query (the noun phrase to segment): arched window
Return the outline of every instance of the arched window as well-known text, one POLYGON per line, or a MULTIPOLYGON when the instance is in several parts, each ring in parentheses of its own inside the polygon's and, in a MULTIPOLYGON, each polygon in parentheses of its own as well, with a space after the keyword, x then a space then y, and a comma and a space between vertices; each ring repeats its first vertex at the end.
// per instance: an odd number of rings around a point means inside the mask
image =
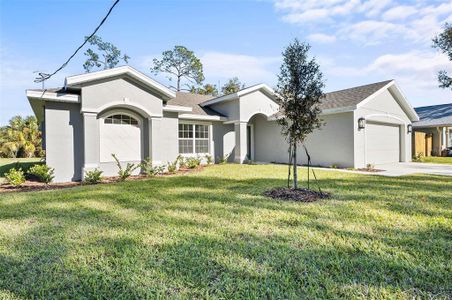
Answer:
POLYGON ((107 124, 112 124, 131 125, 138 125, 138 121, 134 118, 128 115, 120 114, 114 114, 116 115, 112 115, 104 119, 104 123, 107 124))

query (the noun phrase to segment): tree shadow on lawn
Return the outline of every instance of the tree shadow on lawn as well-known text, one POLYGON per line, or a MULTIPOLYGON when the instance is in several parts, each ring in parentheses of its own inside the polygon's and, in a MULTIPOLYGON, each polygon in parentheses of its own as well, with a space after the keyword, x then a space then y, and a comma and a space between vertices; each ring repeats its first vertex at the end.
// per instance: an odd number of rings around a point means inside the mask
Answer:
MULTIPOLYGON (((344 245, 339 242, 328 245, 312 243, 306 245, 279 241, 248 233, 214 237, 209 235, 186 236, 182 239, 156 246, 150 246, 131 237, 124 236, 98 239, 84 245, 85 249, 77 249, 91 255, 71 256, 72 249, 62 237, 61 233, 49 234, 53 229, 46 226, 40 226, 26 234, 12 245, 19 251, 15 256, 0 255, 0 289, 22 297, 57 298, 130 298, 177 297, 202 298, 214 297, 225 298, 321 298, 379 297, 383 296, 426 297, 441 294, 447 297, 451 293, 447 289, 449 279, 445 276, 446 267, 439 269, 437 265, 420 265, 395 253, 384 253, 354 245, 344 245)), ((364 238, 349 232, 353 238, 358 240, 364 238)))
POLYGON ((0 221, 21 222, 32 220, 38 224, 10 239, 1 237, 6 243, 0 253, 0 290, 9 291, 21 297, 64 298, 117 298, 174 297, 181 296, 205 298, 211 296, 232 298, 245 297, 267 298, 332 297, 377 297, 401 292, 406 297, 414 295, 425 297, 440 293, 451 296, 447 288, 451 278, 447 273, 451 235, 450 228, 440 226, 407 231, 385 224, 378 226, 371 224, 374 234, 340 229, 324 222, 327 217, 341 224, 362 222, 359 211, 354 210, 364 203, 368 207, 382 208, 409 216, 413 214, 450 217, 449 182, 442 176, 419 176, 395 178, 372 176, 320 179, 321 186, 333 194, 333 199, 307 204, 271 200, 262 196, 262 192, 275 186, 284 186, 285 179, 228 179, 205 176, 180 176, 102 186, 91 186, 69 191, 53 191, 2 196, 0 200, 0 221), (233 224, 248 223, 248 217, 268 210, 276 214, 274 219, 264 219, 241 232, 221 227, 229 222, 233 224), (260 227, 275 230, 272 235, 259 231, 260 227), (432 210, 443 207, 446 213, 431 214, 432 210))

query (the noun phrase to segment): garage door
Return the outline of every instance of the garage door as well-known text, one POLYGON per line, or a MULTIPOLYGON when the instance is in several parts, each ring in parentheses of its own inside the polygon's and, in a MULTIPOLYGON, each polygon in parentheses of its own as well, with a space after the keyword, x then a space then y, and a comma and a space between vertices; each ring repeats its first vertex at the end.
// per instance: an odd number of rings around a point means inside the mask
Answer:
POLYGON ((377 164, 400 162, 400 127, 385 124, 367 123, 366 126, 366 163, 377 164))
POLYGON ((111 154, 115 154, 120 161, 142 161, 142 130, 141 122, 135 117, 123 114, 116 114, 101 120, 100 129, 100 162, 109 162, 114 161, 111 154))

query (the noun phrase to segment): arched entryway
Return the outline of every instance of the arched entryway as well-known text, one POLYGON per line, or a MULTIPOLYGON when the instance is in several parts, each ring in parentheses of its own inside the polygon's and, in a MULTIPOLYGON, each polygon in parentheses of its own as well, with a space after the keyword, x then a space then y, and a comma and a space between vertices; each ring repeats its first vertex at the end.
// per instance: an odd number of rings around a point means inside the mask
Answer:
POLYGON ((247 132, 246 136, 247 142, 247 146, 246 157, 248 161, 261 161, 261 156, 260 154, 263 150, 261 141, 265 125, 269 122, 267 116, 261 113, 259 113, 252 116, 247 123, 247 132), (259 136, 259 138, 256 137, 259 136))

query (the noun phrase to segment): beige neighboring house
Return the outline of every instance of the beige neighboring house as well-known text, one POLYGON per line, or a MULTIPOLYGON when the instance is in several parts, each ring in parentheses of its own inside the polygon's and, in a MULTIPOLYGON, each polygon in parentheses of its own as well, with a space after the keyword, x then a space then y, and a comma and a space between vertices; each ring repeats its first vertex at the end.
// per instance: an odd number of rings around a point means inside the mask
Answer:
POLYGON ((432 135, 432 148, 431 155, 435 156, 439 156, 443 153, 445 149, 452 147, 452 103, 447 104, 428 106, 415 108, 420 120, 412 124, 415 132, 421 132, 432 135))
MULTIPOLYGON (((124 163, 138 163, 149 157, 157 166, 176 159, 179 154, 185 156, 212 156, 216 161, 225 156, 230 162, 243 163, 247 161, 284 163, 288 161, 288 145, 277 124, 278 106, 274 99, 274 91, 264 84, 248 87, 233 94, 217 97, 204 96, 186 93, 177 93, 127 65, 107 70, 66 77, 63 89, 27 90, 26 94, 43 130, 47 164, 55 169, 55 181, 82 180, 85 171, 100 168, 106 176, 117 174, 117 168, 111 154, 115 154, 124 163)), ((411 161, 411 123, 418 120, 418 116, 394 80, 390 80, 327 93, 321 104, 321 117, 326 125, 310 134, 306 142, 314 165, 363 168, 366 164, 381 164, 411 161)), ((307 163, 304 151, 300 146, 299 163, 307 163)))

